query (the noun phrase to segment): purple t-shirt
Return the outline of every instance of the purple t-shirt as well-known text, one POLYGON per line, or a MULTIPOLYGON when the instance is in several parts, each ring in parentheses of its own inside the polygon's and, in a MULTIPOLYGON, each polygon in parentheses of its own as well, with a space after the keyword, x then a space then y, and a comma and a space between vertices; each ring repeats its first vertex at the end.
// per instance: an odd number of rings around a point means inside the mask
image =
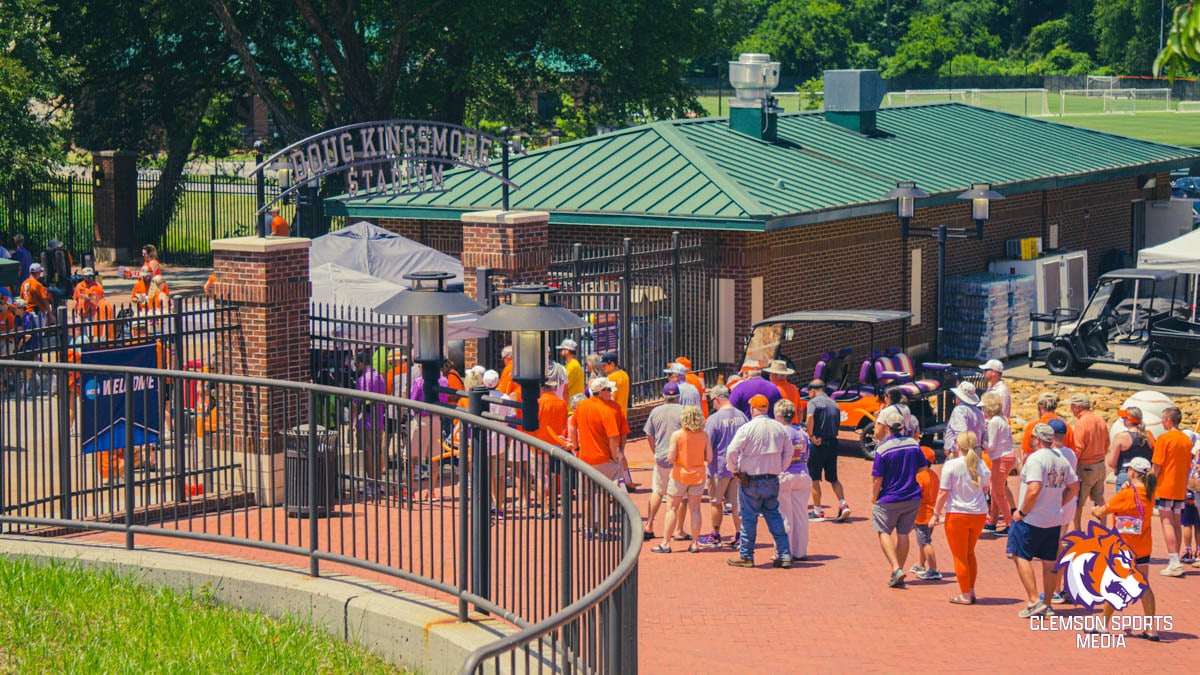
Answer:
MULTIPOLYGON (((417 401, 424 401, 424 377, 414 377, 410 389, 410 400, 417 401)), ((449 381, 445 375, 440 375, 438 381, 438 385, 444 388, 449 386, 449 381)), ((441 403, 448 405, 449 401, 448 394, 442 393, 437 397, 441 403)))
MULTIPOLYGON (((374 402, 364 402, 364 409, 358 421, 358 428, 375 429, 384 427, 385 404, 374 402)), ((367 392, 385 394, 386 390, 384 379, 374 368, 367 366, 360 375, 357 381, 357 390, 367 392)))
POLYGON ((918 500, 922 498, 922 488, 915 478, 919 470, 928 465, 919 443, 912 438, 891 436, 877 446, 871 476, 883 478, 881 490, 877 499, 878 503, 891 503, 918 500))
POLYGON ((808 473, 807 461, 810 449, 810 444, 808 435, 804 429, 798 425, 787 425, 787 427, 793 450, 792 462, 785 471, 785 473, 794 474, 801 474, 808 473))
POLYGON ((775 403, 782 398, 780 391, 774 383, 760 377, 752 377, 741 381, 735 386, 730 395, 730 403, 746 416, 750 417, 750 409, 749 400, 756 395, 763 395, 768 399, 770 406, 767 414, 773 416, 775 403))
POLYGON ((748 421, 746 416, 737 409, 731 406, 727 406, 711 413, 705 424, 705 430, 713 449, 713 461, 709 463, 707 473, 708 477, 732 478, 732 473, 728 471, 726 464, 727 450, 738 429, 748 421))

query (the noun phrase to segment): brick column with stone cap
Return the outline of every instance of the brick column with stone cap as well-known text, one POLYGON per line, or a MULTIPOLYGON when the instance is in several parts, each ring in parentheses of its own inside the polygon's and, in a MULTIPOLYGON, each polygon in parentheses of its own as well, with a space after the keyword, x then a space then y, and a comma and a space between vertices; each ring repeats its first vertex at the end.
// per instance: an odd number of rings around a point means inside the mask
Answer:
MULTIPOLYGON (((310 238, 244 237, 213 240, 215 297, 236 306, 239 329, 228 353, 220 356, 219 373, 300 382, 310 381, 310 355, 309 304, 312 290, 309 272, 310 238)), ((276 391, 266 400, 264 390, 252 387, 234 387, 232 418, 234 453, 245 461, 248 490, 255 492, 259 505, 283 503, 283 450, 280 433, 286 425, 306 424, 308 407, 300 393, 276 391)))
MULTIPOLYGON (((491 269, 495 275, 502 277, 502 285, 543 284, 547 282, 550 258, 548 223, 549 213, 541 211, 514 211, 491 210, 464 214, 461 218, 463 225, 461 256, 464 270, 464 292, 471 297, 480 298, 477 287, 476 270, 484 268, 491 269)), ((478 361, 477 342, 469 339, 465 344, 465 358, 469 364, 478 361)), ((498 369, 499 364, 487 364, 498 369)))
POLYGON ((136 242, 136 223, 138 215, 137 194, 137 153, 124 151, 103 151, 93 154, 92 189, 94 232, 93 252, 97 263, 113 263, 132 262, 142 243, 136 242))

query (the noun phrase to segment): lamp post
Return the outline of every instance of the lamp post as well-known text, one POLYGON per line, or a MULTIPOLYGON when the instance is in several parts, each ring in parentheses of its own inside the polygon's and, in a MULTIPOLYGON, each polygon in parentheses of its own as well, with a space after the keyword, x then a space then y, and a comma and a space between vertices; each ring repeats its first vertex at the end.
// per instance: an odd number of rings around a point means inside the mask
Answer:
POLYGON ((437 402, 439 373, 444 360, 443 348, 445 316, 478 312, 486 307, 459 291, 452 291, 445 288, 448 281, 456 278, 452 273, 424 271, 407 274, 402 277, 411 282, 410 288, 396 294, 375 308, 377 313, 412 317, 412 333, 417 339, 416 351, 412 360, 422 366, 423 402, 430 403, 437 402))
POLYGON ((884 196, 897 199, 897 214, 901 222, 901 235, 903 239, 916 238, 935 239, 938 243, 937 280, 935 312, 935 358, 943 358, 943 322, 945 291, 945 269, 946 247, 948 239, 963 239, 974 238, 982 241, 984 224, 990 217, 990 201, 1003 198, 1003 195, 993 190, 990 183, 973 183, 970 189, 958 195, 958 199, 972 201, 972 219, 976 222, 973 235, 967 228, 950 228, 943 224, 935 227, 911 227, 910 223, 915 213, 915 200, 930 196, 916 187, 915 181, 898 181, 896 187, 884 196))
POLYGON ((522 285, 509 288, 510 304, 502 304, 475 321, 476 328, 492 331, 507 331, 512 333, 513 355, 513 381, 521 385, 522 403, 522 428, 527 431, 536 431, 538 427, 537 419, 539 390, 545 374, 546 362, 545 333, 549 331, 563 331, 579 329, 589 325, 587 321, 559 305, 553 297, 559 290, 545 285, 522 285))
POLYGON ((256 140, 253 145, 257 170, 256 171, 256 226, 255 230, 259 237, 265 237, 267 233, 264 221, 263 223, 262 211, 265 201, 265 179, 264 172, 262 167, 264 142, 261 140, 256 140))

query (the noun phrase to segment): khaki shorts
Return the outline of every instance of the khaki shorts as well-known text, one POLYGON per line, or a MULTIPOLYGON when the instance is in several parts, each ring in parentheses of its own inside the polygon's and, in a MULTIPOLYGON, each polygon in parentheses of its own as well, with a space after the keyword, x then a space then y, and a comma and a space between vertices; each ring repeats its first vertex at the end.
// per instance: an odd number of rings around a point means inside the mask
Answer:
POLYGON ((713 477, 708 477, 708 491, 711 503, 725 503, 733 505, 737 505, 738 490, 740 486, 738 480, 734 477, 723 478, 713 477))
POLYGON ((614 461, 610 461, 605 463, 591 466, 607 478, 615 482, 622 478, 623 472, 619 463, 614 461))
POLYGON ((671 478, 668 483, 667 495, 671 497, 689 497, 694 496, 699 497, 703 495, 704 487, 704 482, 689 485, 681 483, 671 478))
POLYGON ((668 485, 672 467, 664 467, 660 466, 656 463, 653 470, 651 489, 653 494, 664 496, 668 494, 668 485))
POLYGON ((1091 499, 1092 503, 1096 505, 1105 505, 1105 484, 1107 469, 1104 461, 1091 464, 1078 466, 1078 475, 1080 479, 1079 507, 1082 507, 1087 499, 1091 499))

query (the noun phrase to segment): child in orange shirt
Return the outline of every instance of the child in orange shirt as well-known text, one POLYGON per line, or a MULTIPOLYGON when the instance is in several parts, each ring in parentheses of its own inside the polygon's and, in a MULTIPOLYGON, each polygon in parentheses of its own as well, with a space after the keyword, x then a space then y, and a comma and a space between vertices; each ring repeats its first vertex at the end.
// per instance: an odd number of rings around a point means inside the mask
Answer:
POLYGON ((922 490, 921 502, 916 517, 915 528, 918 551, 918 563, 908 571, 923 580, 941 580, 942 576, 939 571, 932 542, 933 527, 931 521, 940 487, 940 477, 931 469, 937 458, 931 447, 921 446, 928 465, 916 473, 916 479, 922 490))

